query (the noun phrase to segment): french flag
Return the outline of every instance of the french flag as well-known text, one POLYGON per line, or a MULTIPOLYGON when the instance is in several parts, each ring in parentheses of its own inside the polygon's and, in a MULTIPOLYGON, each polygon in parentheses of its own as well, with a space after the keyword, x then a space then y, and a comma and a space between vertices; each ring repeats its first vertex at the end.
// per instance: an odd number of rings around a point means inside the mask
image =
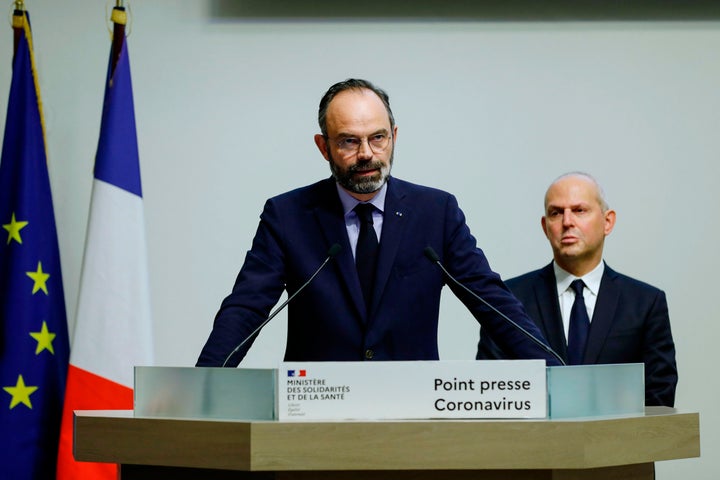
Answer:
POLYGON ((57 474, 57 479, 118 479, 116 464, 76 462, 72 456, 74 410, 133 409, 133 366, 153 365, 152 331, 142 191, 129 60, 124 31, 124 9, 117 13, 117 6, 113 13, 115 34, 109 63, 99 142, 95 163, 93 186, 74 334, 71 350, 62 423, 57 474))

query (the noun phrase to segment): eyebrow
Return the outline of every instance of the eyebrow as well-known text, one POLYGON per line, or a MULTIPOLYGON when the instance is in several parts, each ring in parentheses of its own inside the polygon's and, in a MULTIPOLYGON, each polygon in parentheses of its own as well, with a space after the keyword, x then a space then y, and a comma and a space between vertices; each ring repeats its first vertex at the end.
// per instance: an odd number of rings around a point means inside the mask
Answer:
POLYGON ((580 207, 590 207, 592 203, 586 202, 582 202, 578 203, 572 204, 568 206, 563 206, 555 204, 551 204, 547 205, 546 210, 546 211, 557 210, 574 209, 580 207))
MULTIPOLYGON (((336 138, 360 137, 363 137, 360 135, 343 132, 337 134, 336 138)), ((366 135, 368 137, 372 136, 376 134, 381 133, 388 135, 389 135, 389 130, 385 128, 381 128, 366 135)))

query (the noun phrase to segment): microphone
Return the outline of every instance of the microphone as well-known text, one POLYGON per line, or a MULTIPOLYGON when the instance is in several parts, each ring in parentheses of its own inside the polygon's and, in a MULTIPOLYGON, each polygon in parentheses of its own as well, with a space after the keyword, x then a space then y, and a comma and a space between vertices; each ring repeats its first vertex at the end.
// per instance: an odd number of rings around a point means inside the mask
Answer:
POLYGON ((424 249, 424 254, 429 260, 438 265, 448 278, 452 280, 454 284, 456 284, 470 294, 476 299, 480 301, 532 341, 547 353, 553 356, 559 361, 561 365, 566 365, 565 361, 552 349, 529 332, 524 328, 497 309, 480 296, 461 283, 450 274, 441 263, 439 257, 432 247, 428 246, 424 249))
POLYGON ((331 259, 332 259, 341 251, 342 247, 337 243, 335 243, 328 250, 326 259, 322 263, 303 285, 297 289, 294 293, 273 312, 249 335, 239 344, 232 351, 226 358, 222 365, 224 368, 232 356, 237 352, 281 311, 283 310, 285 306, 303 290, 307 287, 331 259))

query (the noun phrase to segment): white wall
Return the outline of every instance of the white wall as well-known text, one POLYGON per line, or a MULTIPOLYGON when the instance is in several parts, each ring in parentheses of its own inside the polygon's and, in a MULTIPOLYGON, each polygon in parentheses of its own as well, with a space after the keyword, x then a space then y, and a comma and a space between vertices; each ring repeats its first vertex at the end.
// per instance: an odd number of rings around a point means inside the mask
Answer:
MULTIPOLYGON (((157 363, 163 365, 192 366, 206 338, 219 302, 229 291, 252 237, 265 198, 330 174, 313 144, 317 103, 328 85, 354 75, 369 79, 389 91, 399 130, 394 175, 454 191, 493 267, 506 278, 548 263, 551 254, 539 226, 544 189, 554 177, 568 170, 584 169, 598 176, 618 214, 617 227, 607 242, 606 259, 613 268, 667 290, 681 374, 676 406, 701 413, 702 458, 659 463, 658 479, 715 479, 720 468, 720 422, 715 404, 720 386, 713 367, 719 328, 716 308, 720 193, 720 22, 579 22, 551 23, 411 21, 366 22, 265 20, 213 17, 212 0, 133 2, 129 42, 145 200, 157 363)), ((32 15, 36 52, 46 115, 49 158, 70 323, 74 315, 109 46, 105 2, 36 0, 25 2, 32 15)), ((477 325, 453 297, 446 296, 442 309, 441 354, 444 359, 474 359, 477 325)), ((263 333, 246 360, 246 366, 275 366, 284 351, 284 321, 281 315, 263 333)), ((9 26, 0 33, 0 110, 4 129, 10 75, 11 35, 9 26)))

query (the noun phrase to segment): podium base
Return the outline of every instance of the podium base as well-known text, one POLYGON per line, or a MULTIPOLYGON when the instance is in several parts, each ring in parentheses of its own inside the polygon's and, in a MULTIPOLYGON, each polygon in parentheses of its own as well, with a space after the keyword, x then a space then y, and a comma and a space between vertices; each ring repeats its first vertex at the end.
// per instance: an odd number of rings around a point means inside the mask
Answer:
POLYGON ((654 463, 632 465, 608 467, 591 469, 511 470, 458 471, 448 470, 422 471, 393 471, 389 470, 361 471, 321 471, 279 472, 248 472, 223 470, 133 465, 122 465, 120 475, 121 480, 154 480, 158 478, 172 478, 176 480, 195 480, 199 478, 206 480, 435 480, 439 479, 456 480, 654 480, 654 463))

